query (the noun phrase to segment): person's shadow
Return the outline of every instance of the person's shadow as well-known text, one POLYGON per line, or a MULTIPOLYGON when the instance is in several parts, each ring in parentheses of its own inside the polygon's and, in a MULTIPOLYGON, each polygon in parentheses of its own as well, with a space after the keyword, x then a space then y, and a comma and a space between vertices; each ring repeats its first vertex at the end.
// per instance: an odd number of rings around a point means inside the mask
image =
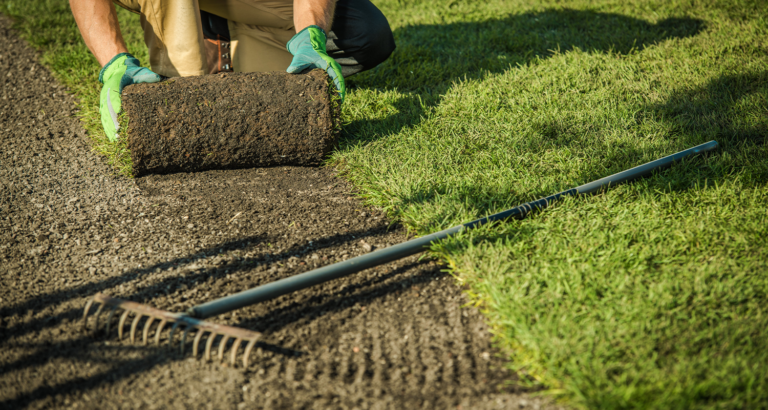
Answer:
POLYGON ((397 47, 390 59, 374 69, 348 79, 348 88, 388 90, 394 89, 409 94, 393 104, 396 112, 380 119, 354 121, 344 127, 345 143, 359 144, 378 136, 393 134, 418 122, 426 110, 439 104, 442 95, 458 80, 482 79, 486 75, 504 72, 520 65, 534 64, 555 54, 577 49, 592 53, 606 53, 627 54, 670 39, 694 36, 704 29, 704 21, 692 18, 670 18, 654 23, 612 13, 564 9, 522 14, 478 22, 466 22, 438 25, 415 25, 402 27, 393 31, 397 47))

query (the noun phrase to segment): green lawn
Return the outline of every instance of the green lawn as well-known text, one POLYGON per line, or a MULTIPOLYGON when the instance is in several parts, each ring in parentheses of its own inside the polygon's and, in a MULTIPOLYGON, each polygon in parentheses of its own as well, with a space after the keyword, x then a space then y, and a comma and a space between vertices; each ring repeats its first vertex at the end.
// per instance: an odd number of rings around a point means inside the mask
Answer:
MULTIPOLYGON (((458 281, 468 284, 473 301, 484 311, 511 366, 571 406, 589 408, 659 408, 768 408, 768 136, 768 2, 760 0, 589 1, 430 1, 376 0, 393 25, 398 48, 390 60, 375 70, 351 78, 345 108, 344 141, 330 161, 358 186, 369 203, 382 208, 422 235, 590 181, 713 139, 721 144, 719 151, 680 163, 664 173, 590 197, 570 198, 528 219, 487 226, 433 247, 436 255, 447 262, 458 281)), ((97 65, 81 44, 63 1, 28 2, 0 0, 3 12, 15 16, 28 39, 44 50, 43 59, 83 100, 83 116, 101 151, 119 152, 120 146, 105 145, 96 130, 97 65), (51 21, 38 17, 41 6, 59 10, 51 21)), ((132 15, 121 15, 131 26, 132 49, 142 56, 141 34, 132 15)))

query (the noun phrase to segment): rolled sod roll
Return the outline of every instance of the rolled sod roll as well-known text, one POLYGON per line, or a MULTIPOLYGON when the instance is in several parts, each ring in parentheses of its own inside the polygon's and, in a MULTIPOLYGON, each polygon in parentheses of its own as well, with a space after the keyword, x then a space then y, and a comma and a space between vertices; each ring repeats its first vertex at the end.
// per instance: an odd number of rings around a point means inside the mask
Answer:
POLYGON ((128 119, 127 135, 134 176, 180 172, 289 165, 317 166, 334 147, 338 138, 340 109, 334 87, 323 70, 314 70, 308 74, 266 73, 225 73, 195 77, 175 78, 158 83, 132 85, 125 88, 122 95, 122 107, 128 119))

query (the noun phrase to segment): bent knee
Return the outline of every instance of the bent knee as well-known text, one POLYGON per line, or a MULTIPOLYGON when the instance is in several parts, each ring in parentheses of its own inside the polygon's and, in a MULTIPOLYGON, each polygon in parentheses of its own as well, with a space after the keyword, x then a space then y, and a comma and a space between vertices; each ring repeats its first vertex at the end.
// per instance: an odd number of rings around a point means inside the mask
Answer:
POLYGON ((364 45, 361 50, 360 55, 357 59, 366 70, 374 67, 384 62, 392 53, 396 47, 392 31, 385 18, 382 24, 377 24, 367 30, 366 33, 364 45))
POLYGON ((379 9, 368 0, 339 0, 336 5, 336 12, 332 29, 336 38, 335 42, 340 52, 338 57, 352 57, 365 71, 380 64, 388 58, 395 49, 395 44, 393 34, 387 19, 379 9))

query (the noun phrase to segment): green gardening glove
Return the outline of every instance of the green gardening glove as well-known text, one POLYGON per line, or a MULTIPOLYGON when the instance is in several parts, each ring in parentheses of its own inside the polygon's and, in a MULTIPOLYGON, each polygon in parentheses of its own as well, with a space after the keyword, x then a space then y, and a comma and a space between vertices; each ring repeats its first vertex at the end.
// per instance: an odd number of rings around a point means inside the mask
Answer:
POLYGON ((142 83, 152 83, 161 81, 162 77, 148 69, 140 66, 140 61, 128 53, 120 53, 111 59, 100 71, 99 80, 103 85, 100 96, 100 109, 101 121, 105 132, 110 141, 116 141, 119 127, 118 116, 121 110, 121 93, 124 87, 128 85, 142 83))
POLYGON ((318 68, 325 70, 333 81, 340 94, 342 103, 345 97, 346 88, 340 65, 326 53, 326 35, 324 30, 314 24, 305 28, 298 33, 288 42, 287 47, 294 57, 290 65, 287 70, 288 73, 300 73, 307 69, 318 68))

